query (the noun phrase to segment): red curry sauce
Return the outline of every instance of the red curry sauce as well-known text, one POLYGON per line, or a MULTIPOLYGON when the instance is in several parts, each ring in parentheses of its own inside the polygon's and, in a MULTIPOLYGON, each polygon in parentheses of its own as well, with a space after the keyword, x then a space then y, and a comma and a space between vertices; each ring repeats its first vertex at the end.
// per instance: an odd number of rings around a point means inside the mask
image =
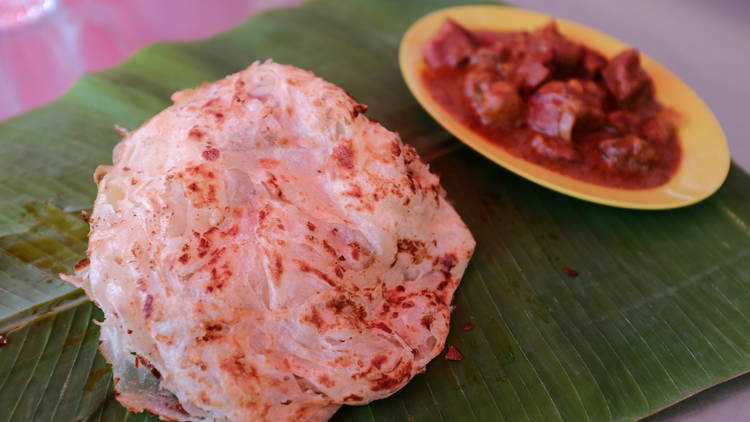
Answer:
POLYGON ((652 188, 666 183, 679 167, 681 152, 676 132, 677 114, 656 101, 653 81, 640 66, 638 54, 635 50, 628 50, 609 60, 597 52, 565 38, 558 33, 554 21, 536 32, 508 32, 470 31, 447 19, 437 36, 423 48, 427 65, 422 75, 424 84, 437 103, 468 128, 514 155, 570 177, 605 186, 629 189, 652 188))

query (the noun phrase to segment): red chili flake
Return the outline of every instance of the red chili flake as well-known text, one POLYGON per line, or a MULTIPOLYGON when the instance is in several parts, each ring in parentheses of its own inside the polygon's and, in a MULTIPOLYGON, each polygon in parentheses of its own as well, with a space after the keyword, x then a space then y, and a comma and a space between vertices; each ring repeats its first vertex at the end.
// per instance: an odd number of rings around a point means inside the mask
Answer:
POLYGON ((0 347, 6 346, 9 342, 9 339, 3 335, 0 335, 0 347))
POLYGON ((576 277, 580 274, 578 272, 568 267, 566 267, 562 270, 566 273, 565 274, 571 277, 576 277))
POLYGON ((85 210, 81 210, 80 215, 80 216, 83 221, 88 223, 90 220, 90 218, 88 212, 85 210))
POLYGON ((469 322, 468 322, 464 325, 463 330, 465 331, 469 331, 473 329, 475 327, 473 323, 469 322))
POLYGON ((447 351, 445 355, 445 359, 451 361, 460 361, 463 359, 463 355, 453 346, 449 345, 447 351))

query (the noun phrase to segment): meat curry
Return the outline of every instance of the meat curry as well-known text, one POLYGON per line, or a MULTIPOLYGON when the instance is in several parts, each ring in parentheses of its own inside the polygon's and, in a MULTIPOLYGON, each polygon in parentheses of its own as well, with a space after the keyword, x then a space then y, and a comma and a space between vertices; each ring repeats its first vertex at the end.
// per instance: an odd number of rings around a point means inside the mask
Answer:
POLYGON ((667 182, 677 169, 681 156, 676 127, 679 118, 675 111, 663 106, 655 99, 655 83, 641 66, 638 52, 633 49, 626 50, 610 59, 596 51, 561 35, 554 21, 533 32, 470 31, 448 18, 434 38, 422 48, 427 65, 422 74, 423 83, 436 101, 455 118, 481 136, 515 155, 565 175, 600 185, 628 189, 641 189, 655 187, 667 182))

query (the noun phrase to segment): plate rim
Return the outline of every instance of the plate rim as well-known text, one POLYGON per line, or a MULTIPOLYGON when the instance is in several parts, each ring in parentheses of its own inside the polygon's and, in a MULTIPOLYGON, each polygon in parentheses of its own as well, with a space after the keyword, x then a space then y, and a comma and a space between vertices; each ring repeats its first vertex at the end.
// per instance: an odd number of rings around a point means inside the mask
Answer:
MULTIPOLYGON (((420 106, 439 124, 453 136, 480 154, 509 171, 532 182, 562 194, 598 204, 623 208, 653 210, 680 208, 697 203, 713 195, 725 182, 731 166, 731 153, 723 130, 718 120, 706 103, 690 86, 665 66, 644 53, 640 52, 643 63, 653 78, 655 70, 659 75, 657 83, 657 96, 661 97, 660 85, 677 84, 672 89, 693 101, 688 110, 677 110, 685 114, 698 115, 700 121, 714 138, 704 149, 715 148, 711 182, 692 197, 671 190, 675 182, 686 176, 685 169, 686 155, 684 134, 680 134, 679 141, 683 152, 679 166, 668 182, 655 188, 641 189, 626 189, 606 187, 567 176, 517 156, 485 139, 448 114, 446 110, 434 101, 421 82, 421 70, 424 66, 419 39, 430 25, 447 17, 471 13, 520 15, 528 20, 544 23, 550 19, 555 19, 563 32, 573 29, 594 37, 583 43, 601 51, 601 46, 596 44, 607 44, 611 51, 615 46, 619 51, 633 46, 615 37, 580 23, 544 13, 504 5, 471 5, 449 7, 433 11, 415 20, 404 33, 399 44, 399 66, 403 79, 420 106), (659 199, 643 200, 649 195, 659 199)), ((508 30, 519 29, 518 25, 504 28, 494 23, 490 26, 474 25, 485 29, 508 30)), ((665 98, 659 98, 663 103, 665 98)))

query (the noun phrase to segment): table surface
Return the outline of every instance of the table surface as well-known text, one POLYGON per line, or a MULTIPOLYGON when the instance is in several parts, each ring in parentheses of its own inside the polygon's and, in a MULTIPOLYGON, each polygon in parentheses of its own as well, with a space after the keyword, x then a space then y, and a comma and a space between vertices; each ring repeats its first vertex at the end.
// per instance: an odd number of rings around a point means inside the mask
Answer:
MULTIPOLYGON (((220 2, 200 0, 57 0, 57 7, 37 21, 0 33, 0 119, 17 114, 54 99, 65 91, 82 72, 114 66, 146 43, 162 40, 182 40, 202 38, 235 26, 248 16, 270 7, 294 5, 302 0, 224 0, 220 2)), ((744 132, 747 128, 745 103, 750 99, 750 84, 745 79, 750 62, 750 0, 718 0, 711 2, 696 0, 598 0, 511 0, 516 5, 573 20, 608 33, 640 49, 671 69, 696 90, 717 116, 727 136, 734 161, 745 169, 750 169, 750 143, 745 142, 744 132)), ((737 421, 748 420, 750 412, 750 374, 717 386, 647 419, 648 422, 670 422, 737 421)))

